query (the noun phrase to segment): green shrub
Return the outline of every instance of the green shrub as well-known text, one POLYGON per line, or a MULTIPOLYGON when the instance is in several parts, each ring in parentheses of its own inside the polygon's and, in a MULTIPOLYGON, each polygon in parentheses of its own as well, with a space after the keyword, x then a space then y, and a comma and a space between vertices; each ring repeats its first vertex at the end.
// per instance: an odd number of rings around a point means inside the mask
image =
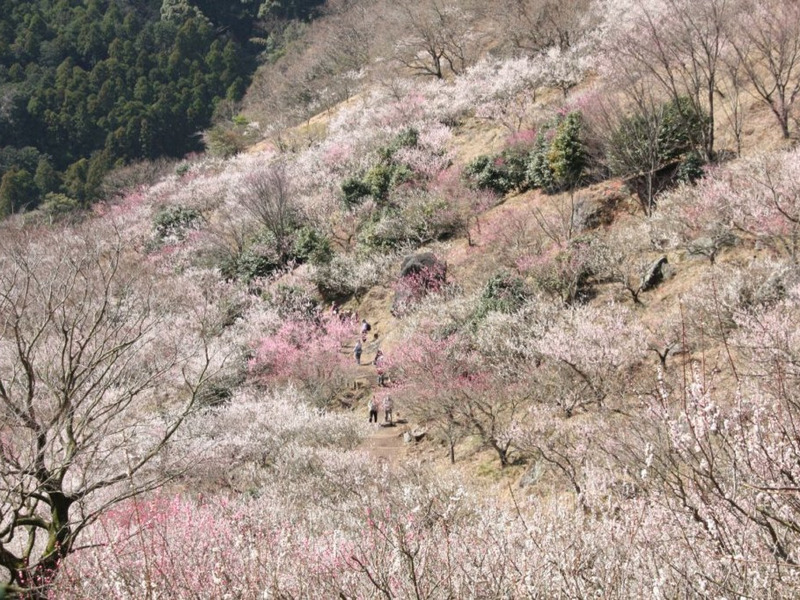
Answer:
POLYGON ((403 212, 397 208, 387 208, 374 215, 370 220, 364 223, 358 234, 357 241, 359 246, 369 251, 379 250, 386 251, 410 245, 414 246, 417 244, 409 244, 409 240, 413 235, 413 227, 403 216, 403 212))
POLYGON ((341 187, 344 203, 348 208, 352 208, 361 202, 365 197, 370 196, 371 192, 370 188, 360 177, 352 176, 347 178, 342 182, 341 187))
POLYGON ((386 147, 380 149, 378 153, 381 159, 386 162, 391 161, 395 153, 402 148, 412 148, 416 146, 418 142, 418 132, 414 127, 409 127, 400 132, 386 147))
POLYGON ((80 202, 64 194, 51 192, 45 195, 43 204, 39 207, 41 211, 51 219, 56 220, 60 220, 74 215, 82 208, 80 202))
POLYGON ((367 248, 384 250, 404 248, 415 248, 431 242, 449 238, 463 231, 464 224, 462 215, 457 211, 444 199, 419 190, 413 190, 397 199, 400 207, 388 207, 376 215, 371 221, 367 222, 359 233, 358 240, 359 244, 367 248))
POLYGON ((252 127, 247 119, 239 114, 228 121, 217 123, 205 133, 204 140, 209 153, 213 156, 228 158, 240 153, 258 140, 258 132, 256 128, 252 127))
POLYGON ((690 184, 702 178, 704 174, 703 166, 704 162, 698 153, 694 152, 689 152, 684 158, 677 169, 676 176, 677 181, 690 184))
POLYGON ((507 149, 495 156, 483 155, 476 158, 465 166, 463 173, 471 186, 480 189, 487 189, 503 195, 515 190, 524 190, 527 184, 527 172, 528 156, 521 149, 507 149))
POLYGON ((33 209, 38 205, 40 199, 38 190, 35 184, 33 175, 26 170, 14 167, 3 174, 0 180, 0 217, 18 213, 33 209))
POLYGON ((404 164, 394 164, 391 175, 390 185, 392 189, 396 188, 402 184, 413 180, 415 174, 411 168, 404 164))
POLYGON ((409 166, 395 161, 394 156, 399 149, 406 147, 413 147, 417 145, 418 134, 415 128, 407 128, 400 133, 386 146, 378 150, 379 161, 371 167, 361 176, 351 176, 345 179, 341 185, 344 202, 347 207, 352 207, 358 204, 367 196, 371 197, 379 204, 383 205, 387 203, 391 190, 402 184, 414 178, 414 172, 409 166))
POLYGON ((286 258, 281 256, 276 239, 273 233, 266 229, 262 229, 255 236, 248 240, 242 252, 234 259, 233 264, 226 265, 227 271, 226 276, 249 283, 254 279, 268 276, 284 266, 286 258))
POLYGON ((333 254, 330 241, 326 236, 322 235, 315 229, 309 226, 305 226, 297 231, 294 246, 294 253, 296 258, 302 262, 309 262, 316 265, 324 264, 330 262, 333 254))
POLYGON ((671 100, 664 105, 662 124, 659 134, 659 146, 665 150, 665 160, 674 159, 700 145, 703 133, 707 128, 710 120, 707 114, 703 113, 698 114, 691 100, 684 95, 675 100, 671 100))
POLYGON ((205 133, 205 144, 210 155, 221 158, 229 158, 243 151, 248 146, 248 141, 245 135, 237 129, 220 125, 215 125, 205 133))
POLYGON ((390 189, 392 185, 394 170, 394 165, 391 164, 379 163, 368 170, 362 181, 369 191, 369 195, 379 204, 385 203, 390 189))
POLYGON ((522 279, 507 272, 501 272, 494 275, 487 283, 482 293, 473 319, 478 321, 491 312, 512 313, 521 307, 530 295, 522 279))
POLYGON ((404 183, 413 179, 414 173, 407 165, 389 162, 380 162, 369 169, 361 178, 353 176, 344 180, 341 186, 346 206, 352 207, 358 204, 366 197, 371 197, 380 205, 386 205, 388 201, 391 190, 404 183))
POLYGON ((500 155, 500 163, 505 173, 510 186, 509 191, 514 190, 524 190, 527 186, 527 166, 529 159, 529 152, 527 148, 521 147, 505 149, 500 155))
POLYGON ((276 253, 270 249, 252 246, 245 249, 236 260, 235 271, 236 278, 249 284, 253 279, 267 276, 279 269, 282 265, 276 253))
POLYGON ((189 230, 196 229, 201 221, 201 214, 195 209, 178 205, 168 205, 160 208, 153 217, 153 225, 157 237, 161 240, 171 237, 183 240, 189 230))
POLYGON ((694 110, 689 99, 683 97, 663 104, 650 114, 637 114, 623 119, 611 138, 608 150, 609 165, 615 174, 624 176, 634 174, 651 172, 665 166, 691 150, 696 145, 708 120, 707 115, 698 115, 694 110))

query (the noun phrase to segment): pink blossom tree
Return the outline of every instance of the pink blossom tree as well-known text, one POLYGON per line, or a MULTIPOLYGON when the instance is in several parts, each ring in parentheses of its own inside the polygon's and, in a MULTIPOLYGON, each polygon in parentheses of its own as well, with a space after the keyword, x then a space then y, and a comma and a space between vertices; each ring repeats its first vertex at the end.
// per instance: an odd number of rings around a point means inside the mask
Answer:
POLYGON ((713 261, 722 248, 733 243, 735 234, 753 239, 793 258, 797 256, 800 219, 800 191, 797 184, 798 167, 797 152, 791 151, 761 154, 728 166, 713 170, 695 186, 686 186, 664 196, 664 206, 650 223, 654 239, 662 238, 672 245, 683 245, 693 252, 707 255, 713 261))
POLYGON ((354 375, 350 348, 356 338, 356 324, 348 320, 340 320, 336 315, 330 316, 326 315, 313 320, 288 319, 272 334, 262 337, 257 344, 254 357, 250 360, 250 374, 264 385, 298 383, 318 406, 328 406, 348 384, 354 375))

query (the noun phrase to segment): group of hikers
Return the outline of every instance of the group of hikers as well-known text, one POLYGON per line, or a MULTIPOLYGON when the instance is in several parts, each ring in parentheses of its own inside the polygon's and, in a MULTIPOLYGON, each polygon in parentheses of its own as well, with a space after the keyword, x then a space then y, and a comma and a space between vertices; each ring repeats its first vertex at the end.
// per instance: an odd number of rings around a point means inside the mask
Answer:
MULTIPOLYGON (((384 410, 384 417, 385 423, 393 424, 392 416, 393 402, 391 396, 387 395, 379 402, 377 398, 371 397, 368 403, 369 417, 369 423, 378 422, 378 411, 380 407, 384 410)), ((366 343, 368 335, 372 328, 367 319, 362 319, 361 323, 360 336, 353 350, 353 354, 357 365, 361 365, 361 359, 363 352, 363 345, 366 343)), ((387 380, 384 363, 384 356, 382 351, 378 349, 372 363, 376 367, 377 377, 377 384, 381 387, 386 387, 387 380)), ((375 340, 379 336, 375 333, 375 340)))
MULTIPOLYGON (((384 411, 384 422, 388 424, 393 424, 393 418, 392 414, 393 404, 393 399, 387 394, 380 403, 381 407, 384 411)), ((378 423, 378 418, 379 402, 373 395, 368 402, 369 418, 369 423, 378 423)))

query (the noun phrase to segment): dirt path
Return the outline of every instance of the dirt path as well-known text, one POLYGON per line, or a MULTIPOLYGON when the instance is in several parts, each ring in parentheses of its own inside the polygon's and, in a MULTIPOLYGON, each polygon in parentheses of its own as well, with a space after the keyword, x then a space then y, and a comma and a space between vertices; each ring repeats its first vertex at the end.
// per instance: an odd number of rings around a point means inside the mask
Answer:
MULTIPOLYGON (((369 339, 363 342, 363 351, 358 373, 351 381, 349 390, 342 399, 343 404, 356 411, 359 416, 368 419, 367 402, 370 397, 375 397, 379 400, 390 392, 389 388, 379 387, 377 383, 377 371, 373 362, 384 338, 374 332, 369 339)), ((371 434, 362 442, 361 447, 377 460, 392 465, 398 464, 407 454, 407 446, 404 441, 404 434, 410 429, 395 405, 394 410, 395 423, 391 426, 386 426, 383 421, 384 413, 381 406, 379 410, 379 424, 370 424, 371 434)), ((350 356, 351 358, 357 338, 342 347, 341 352, 350 356)))
MULTIPOLYGON (((396 422, 391 426, 386 426, 383 420, 385 415, 381 407, 379 411, 379 424, 370 424, 372 431, 371 435, 364 440, 361 447, 372 455, 376 460, 385 461, 392 465, 397 464, 406 454, 406 445, 403 438, 409 427, 407 423, 400 418, 396 405, 394 415, 396 422)), ((348 392, 348 400, 353 408, 367 420, 367 416, 366 400, 374 395, 380 396, 379 390, 389 390, 377 387, 375 367, 371 364, 375 352, 374 348, 369 348, 369 353, 365 352, 362 356, 362 364, 358 374, 351 383, 351 392, 348 392)))
POLYGON ((397 464, 400 459, 405 456, 406 450, 403 436, 407 429, 407 425, 403 424, 397 424, 393 426, 379 426, 371 425, 375 428, 373 434, 365 440, 362 447, 378 460, 387 462, 391 465, 397 464))

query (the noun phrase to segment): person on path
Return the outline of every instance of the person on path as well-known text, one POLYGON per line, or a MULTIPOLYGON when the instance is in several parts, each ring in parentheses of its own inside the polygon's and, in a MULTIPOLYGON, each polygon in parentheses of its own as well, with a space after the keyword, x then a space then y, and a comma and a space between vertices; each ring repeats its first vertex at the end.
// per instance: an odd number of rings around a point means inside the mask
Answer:
POLYGON ((378 421, 378 405, 377 400, 373 397, 371 397, 368 402, 369 418, 369 423, 375 422, 377 425, 378 421))
POLYGON ((355 346, 354 351, 354 356, 357 364, 359 365, 361 364, 362 346, 362 342, 359 340, 355 346))
POLYGON ((391 424, 392 422, 392 417, 393 401, 391 396, 387 395, 383 400, 383 407, 385 415, 385 422, 391 424))
POLYGON ((371 326, 367 321, 366 319, 362 319, 361 326, 361 330, 362 336, 366 336, 367 333, 371 330, 371 326))
POLYGON ((386 377, 385 376, 385 370, 383 364, 384 360, 382 351, 378 350, 374 359, 373 364, 375 365, 377 374, 377 384, 382 387, 385 386, 386 377))

